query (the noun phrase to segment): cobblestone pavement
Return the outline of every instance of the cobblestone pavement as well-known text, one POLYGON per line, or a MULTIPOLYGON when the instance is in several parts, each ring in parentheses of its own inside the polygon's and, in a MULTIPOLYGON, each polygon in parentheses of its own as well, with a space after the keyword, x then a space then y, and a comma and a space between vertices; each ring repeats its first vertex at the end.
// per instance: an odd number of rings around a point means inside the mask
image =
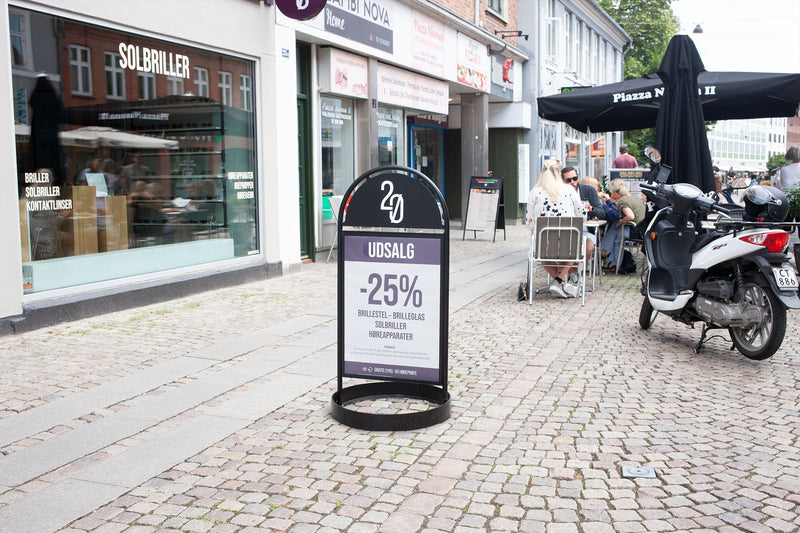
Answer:
MULTIPOLYGON (((335 389, 335 264, 314 263, 285 276, 0 339, 0 532, 267 532, 431 532, 526 531, 550 533, 590 533, 647 531, 790 532, 800 530, 800 313, 791 310, 784 346, 767 361, 753 362, 731 350, 727 334, 711 340, 701 354, 692 353, 700 332, 660 316, 646 333, 636 323, 641 300, 636 276, 607 275, 581 308, 579 302, 538 296, 532 307, 516 301, 516 287, 524 275, 527 229, 510 226, 507 241, 464 240, 456 229, 451 244, 451 299, 448 389, 452 396, 452 415, 446 422, 416 431, 370 432, 349 428, 330 418, 330 398, 335 389), (622 466, 653 466, 656 478, 623 478, 622 466)), ((416 407, 403 399, 378 399, 361 406, 379 413, 416 407)))

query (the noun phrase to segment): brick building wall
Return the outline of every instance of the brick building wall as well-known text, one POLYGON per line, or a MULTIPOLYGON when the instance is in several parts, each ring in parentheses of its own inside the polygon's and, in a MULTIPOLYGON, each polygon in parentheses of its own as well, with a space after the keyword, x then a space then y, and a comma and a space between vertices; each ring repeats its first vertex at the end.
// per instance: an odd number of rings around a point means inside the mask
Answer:
MULTIPOLYGON (((478 3, 478 26, 493 34, 495 30, 500 31, 506 31, 517 30, 517 0, 503 0, 502 5, 506 13, 499 14, 489 7, 489 0, 439 0, 430 2, 439 5, 471 23, 475 22, 475 7, 478 3)), ((505 39, 512 45, 517 45, 517 37, 509 37, 505 39)), ((528 2, 529 7, 533 8, 536 3, 528 2)))

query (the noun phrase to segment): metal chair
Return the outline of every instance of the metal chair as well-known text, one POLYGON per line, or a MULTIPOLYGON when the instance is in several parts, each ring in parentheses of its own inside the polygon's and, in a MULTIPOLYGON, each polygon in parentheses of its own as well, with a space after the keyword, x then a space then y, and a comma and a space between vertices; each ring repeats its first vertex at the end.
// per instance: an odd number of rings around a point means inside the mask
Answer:
MULTIPOLYGON (((644 240, 644 231, 632 221, 626 221, 620 229, 621 233, 621 239, 618 257, 616 263, 615 273, 619 274, 620 269, 624 252, 627 248, 625 247, 642 247, 644 240), (629 237, 625 236, 625 227, 629 228, 629 237)), ((637 269, 642 266, 637 264, 637 269)), ((628 250, 632 253, 633 255, 633 250, 628 250)))
MULTIPOLYGON (((586 280, 586 244, 583 232, 584 217, 538 217, 535 221, 529 250, 528 273, 529 287, 531 287, 535 270, 540 266, 574 265, 578 267, 581 305, 585 305, 586 280)), ((549 290, 549 285, 528 292, 529 305, 533 300, 533 294, 549 290)))

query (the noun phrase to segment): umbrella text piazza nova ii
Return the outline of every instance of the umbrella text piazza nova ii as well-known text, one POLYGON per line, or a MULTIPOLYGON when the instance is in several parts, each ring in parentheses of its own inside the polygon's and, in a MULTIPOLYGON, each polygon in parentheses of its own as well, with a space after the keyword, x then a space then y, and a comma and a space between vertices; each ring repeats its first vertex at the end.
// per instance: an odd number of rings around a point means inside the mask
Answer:
MULTIPOLYGON (((574 89, 569 93, 537 98, 539 116, 549 120, 565 122, 577 130, 587 132, 622 131, 654 127, 664 91, 664 85, 657 74, 650 74, 639 78, 595 87, 574 89)), ((709 121, 787 116, 795 115, 800 104, 800 74, 731 72, 714 72, 702 71, 697 78, 697 86, 705 120, 709 121)))

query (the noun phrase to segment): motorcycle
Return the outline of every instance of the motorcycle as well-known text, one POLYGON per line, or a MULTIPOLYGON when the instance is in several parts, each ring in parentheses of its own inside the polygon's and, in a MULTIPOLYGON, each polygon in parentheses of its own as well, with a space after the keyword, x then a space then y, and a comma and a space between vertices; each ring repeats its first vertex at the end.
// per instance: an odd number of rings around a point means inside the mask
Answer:
POLYGON ((658 152, 649 147, 645 153, 654 164, 652 181, 641 184, 642 191, 654 207, 644 235, 643 251, 647 261, 642 284, 644 299, 639 316, 639 326, 647 331, 660 313, 693 327, 696 322, 703 322, 701 337, 695 348, 695 354, 702 349, 710 329, 728 329, 732 343, 731 350, 736 349, 749 359, 762 360, 771 357, 781 346, 786 330, 787 308, 800 309, 797 278, 786 254, 791 237, 786 228, 797 224, 782 223, 788 213, 788 201, 781 191, 768 186, 750 186, 744 193, 744 207, 719 203, 714 194, 708 195, 693 185, 684 183, 668 184, 669 167, 660 163, 658 152), (718 217, 713 222, 709 220, 715 213, 718 217))

